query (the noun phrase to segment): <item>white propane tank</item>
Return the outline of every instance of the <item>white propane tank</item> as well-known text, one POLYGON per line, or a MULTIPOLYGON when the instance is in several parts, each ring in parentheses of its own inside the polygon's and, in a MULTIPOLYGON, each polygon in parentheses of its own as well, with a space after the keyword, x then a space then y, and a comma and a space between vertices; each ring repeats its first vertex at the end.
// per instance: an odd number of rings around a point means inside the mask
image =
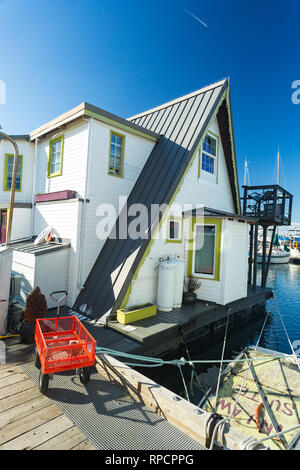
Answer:
POLYGON ((11 277, 12 261, 12 250, 4 246, 0 248, 0 335, 6 335, 6 321, 8 310, 9 298, 11 277))
POLYGON ((158 284, 157 301, 157 307, 159 311, 166 312, 172 311, 173 307, 174 294, 175 274, 175 263, 171 260, 168 259, 161 262, 159 266, 158 284))
POLYGON ((174 289, 173 308, 181 308, 182 304, 183 291, 184 283, 184 262, 180 257, 176 257, 173 261, 175 265, 175 276, 174 289))

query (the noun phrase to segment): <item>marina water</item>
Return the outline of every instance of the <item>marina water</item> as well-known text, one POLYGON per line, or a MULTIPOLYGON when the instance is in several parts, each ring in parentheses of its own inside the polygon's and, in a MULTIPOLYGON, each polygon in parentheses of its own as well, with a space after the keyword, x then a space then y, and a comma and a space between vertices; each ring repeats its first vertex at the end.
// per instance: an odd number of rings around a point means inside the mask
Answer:
MULTIPOLYGON (((270 310, 268 319, 259 345, 262 347, 290 354, 291 349, 278 313, 275 302, 277 301, 278 306, 291 342, 299 342, 294 344, 298 354, 300 349, 300 265, 284 264, 280 265, 270 265, 268 280, 268 287, 272 288, 276 299, 267 301, 266 311, 270 310)), ((267 312, 263 311, 242 319, 231 325, 229 329, 225 353, 225 359, 232 359, 246 346, 256 344, 267 312)), ((188 345, 192 360, 221 359, 224 335, 224 327, 218 332, 208 338, 198 340, 188 345)), ((138 370, 158 383, 184 397, 184 387, 178 368, 174 366, 163 366, 155 369, 147 368, 138 370)), ((212 370, 213 364, 202 364, 195 366, 198 374, 212 370)), ((173 359, 183 357, 187 358, 184 348, 171 354, 167 359, 173 359)), ((183 370, 188 387, 190 383, 191 371, 190 366, 185 366, 183 370)), ((260 271, 258 271, 258 285, 260 285, 260 271)), ((196 403, 198 397, 194 397, 196 403)))

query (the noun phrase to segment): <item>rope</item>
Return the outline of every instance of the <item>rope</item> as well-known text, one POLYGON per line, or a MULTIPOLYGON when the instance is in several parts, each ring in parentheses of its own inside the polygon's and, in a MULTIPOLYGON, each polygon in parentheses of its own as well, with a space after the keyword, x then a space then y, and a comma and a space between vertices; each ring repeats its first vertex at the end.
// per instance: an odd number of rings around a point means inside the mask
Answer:
MULTIPOLYGON (((207 392, 202 385, 197 373, 195 367, 194 363, 192 362, 190 352, 188 346, 187 346, 182 326, 180 329, 180 333, 182 338, 183 344, 185 348, 189 363, 191 365, 192 369, 191 373, 190 390, 191 395, 195 394, 194 393, 193 386, 194 381, 194 377, 196 377, 197 382, 202 393, 206 396, 207 392)), ((208 397, 207 396, 207 400, 211 408, 213 409, 214 413, 216 413, 215 409, 211 403, 208 397)))
POLYGON ((245 355, 248 363, 248 367, 245 374, 236 399, 234 405, 233 409, 229 418, 229 424, 234 414, 239 399, 246 380, 248 376, 250 369, 251 365, 253 364, 254 358, 262 336, 264 330, 266 325, 266 323, 270 313, 270 307, 269 307, 258 339, 255 347, 250 362, 245 353, 245 355))
POLYGON ((277 311, 277 314, 278 312, 282 324, 286 335, 291 349, 297 366, 300 372, 300 364, 297 358, 297 356, 294 349, 290 339, 287 331, 281 314, 279 308, 277 300, 277 298, 274 292, 274 299, 277 311))
POLYGON ((298 424, 298 425, 286 430, 281 431, 265 437, 259 440, 252 438, 248 438, 240 442, 240 446, 241 450, 253 450, 259 445, 267 440, 282 436, 282 435, 286 433, 291 432, 299 428, 300 428, 300 424, 298 424), (250 439, 253 441, 251 442, 250 443, 250 439))
POLYGON ((184 387, 187 400, 190 402, 190 399, 188 391, 185 380, 182 370, 181 365, 178 365, 178 366, 180 373, 183 383, 184 387))
MULTIPOLYGON (((229 417, 222 420, 217 424, 214 430, 209 450, 213 450, 215 440, 217 435, 218 430, 222 425, 222 431, 221 435, 222 443, 224 439, 224 435, 225 425, 226 423, 230 424, 230 422, 234 413, 240 397, 241 392, 244 386, 244 384, 249 373, 250 367, 253 362, 257 349, 263 333, 270 311, 270 307, 268 310, 258 339, 251 359, 249 363, 248 356, 246 359, 248 363, 248 369, 247 369, 245 374, 236 399, 234 405, 233 409, 229 417)), ((216 398, 216 406, 218 406, 217 401, 217 395, 216 398)), ((219 373, 219 377, 220 379, 220 375, 219 373)))
MULTIPOLYGON (((121 352, 102 347, 96 347, 97 354, 106 354, 111 356, 122 357, 129 359, 131 359, 143 361, 147 361, 147 364, 143 362, 138 363, 128 362, 122 362, 126 365, 138 367, 157 367, 165 365, 175 365, 173 366, 183 365, 181 366, 188 365, 193 366, 193 364, 220 364, 221 362, 231 364, 238 363, 242 363, 246 362, 249 363, 249 359, 224 359, 223 361, 215 359, 201 360, 191 360, 193 361, 185 360, 184 358, 175 360, 165 361, 163 359, 144 356, 138 356, 133 354, 125 353, 121 353, 121 352), (149 364, 149 362, 153 362, 153 364, 149 364)), ((270 362, 279 359, 283 359, 288 356, 285 354, 278 354, 280 355, 275 355, 270 358, 270 356, 261 356, 256 358, 256 361, 268 361, 270 362)), ((295 356, 300 358, 300 354, 295 356)))
POLYGON ((221 362, 218 377, 218 379, 216 391, 216 395, 215 402, 216 410, 217 412, 218 404, 218 400, 219 390, 222 372, 223 367, 223 363, 226 345, 227 339, 228 328, 229 322, 229 318, 231 309, 229 307, 227 314, 226 328, 225 331, 223 345, 221 358, 221 362))

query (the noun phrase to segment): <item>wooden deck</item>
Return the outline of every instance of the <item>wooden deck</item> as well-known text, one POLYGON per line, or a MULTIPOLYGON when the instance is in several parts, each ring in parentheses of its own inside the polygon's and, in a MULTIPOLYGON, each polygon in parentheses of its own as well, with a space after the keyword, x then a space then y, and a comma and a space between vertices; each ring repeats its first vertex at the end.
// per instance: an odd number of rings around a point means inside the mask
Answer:
POLYGON ((233 315, 243 312, 248 311, 264 303, 271 294, 271 289, 264 289, 257 287, 255 291, 249 288, 247 297, 224 306, 208 302, 198 301, 195 305, 189 306, 184 305, 180 308, 167 313, 158 312, 156 316, 124 326, 116 321, 109 321, 109 327, 115 331, 138 343, 142 349, 144 354, 152 356, 166 353, 173 349, 177 349, 182 342, 180 330, 182 329, 186 338, 192 337, 202 333, 209 332, 209 326, 216 324, 226 318, 228 309, 230 307, 230 314, 233 315))
POLYGON ((22 370, 19 365, 32 357, 32 347, 17 344, 7 348, 7 363, 0 366, 0 450, 94 450, 95 448, 86 437, 60 409, 47 397, 41 394, 38 388, 34 383, 22 370))

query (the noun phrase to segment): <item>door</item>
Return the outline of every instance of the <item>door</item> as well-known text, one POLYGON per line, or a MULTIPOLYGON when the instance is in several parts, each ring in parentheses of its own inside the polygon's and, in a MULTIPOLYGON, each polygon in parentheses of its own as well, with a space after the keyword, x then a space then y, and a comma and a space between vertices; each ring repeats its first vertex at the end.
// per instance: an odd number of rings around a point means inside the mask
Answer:
POLYGON ((0 243, 5 243, 6 241, 6 234, 7 216, 7 210, 1 210, 0 213, 0 243))

